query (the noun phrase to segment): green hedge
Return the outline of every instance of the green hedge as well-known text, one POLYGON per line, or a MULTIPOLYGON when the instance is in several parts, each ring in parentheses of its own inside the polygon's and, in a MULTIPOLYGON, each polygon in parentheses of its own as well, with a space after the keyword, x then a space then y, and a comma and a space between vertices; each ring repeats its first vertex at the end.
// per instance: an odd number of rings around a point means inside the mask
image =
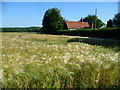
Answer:
POLYGON ((40 32, 41 28, 39 27, 27 27, 25 28, 4 28, 0 29, 0 32, 40 32))
MULTIPOLYGON (((51 34, 64 35, 79 36, 96 37, 101 38, 105 38, 116 39, 120 40, 120 28, 104 28, 100 29, 85 29, 71 30, 61 30, 53 33, 51 34)), ((0 32, 41 32, 41 27, 29 27, 27 28, 3 28, 1 29, 0 27, 0 32)))
POLYGON ((120 40, 120 28, 105 28, 101 29, 86 29, 72 30, 61 30, 55 33, 56 34, 65 35, 78 36, 83 36, 92 37, 105 38, 117 39, 120 40))

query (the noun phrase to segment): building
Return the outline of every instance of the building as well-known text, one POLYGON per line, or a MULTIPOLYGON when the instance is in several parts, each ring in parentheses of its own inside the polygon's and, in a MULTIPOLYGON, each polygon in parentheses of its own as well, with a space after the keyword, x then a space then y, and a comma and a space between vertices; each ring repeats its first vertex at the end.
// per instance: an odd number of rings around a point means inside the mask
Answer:
POLYGON ((89 26, 88 22, 80 22, 70 21, 66 21, 65 19, 65 29, 72 30, 84 28, 90 28, 90 24, 89 26))
POLYGON ((118 3, 118 13, 120 13, 120 0, 118 3))

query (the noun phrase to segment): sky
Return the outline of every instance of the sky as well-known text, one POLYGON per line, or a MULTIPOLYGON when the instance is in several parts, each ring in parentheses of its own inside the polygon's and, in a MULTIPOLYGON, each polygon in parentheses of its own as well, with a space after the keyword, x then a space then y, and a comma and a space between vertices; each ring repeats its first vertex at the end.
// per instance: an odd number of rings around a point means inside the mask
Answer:
POLYGON ((118 2, 120 0, 98 0, 100 1, 96 0, 2 0, 0 1, 9 2, 118 2))
POLYGON ((105 23, 107 23, 108 20, 113 18, 116 13, 117 15, 118 11, 118 2, 9 2, 6 1, 2 2, 2 27, 29 27, 33 26, 40 27, 42 26, 42 23, 43 17, 47 9, 48 10, 50 8, 58 8, 61 12, 61 16, 67 20, 72 21, 78 21, 82 16, 83 18, 89 15, 93 15, 95 14, 95 10, 97 7, 97 14, 98 18, 102 20, 105 23))

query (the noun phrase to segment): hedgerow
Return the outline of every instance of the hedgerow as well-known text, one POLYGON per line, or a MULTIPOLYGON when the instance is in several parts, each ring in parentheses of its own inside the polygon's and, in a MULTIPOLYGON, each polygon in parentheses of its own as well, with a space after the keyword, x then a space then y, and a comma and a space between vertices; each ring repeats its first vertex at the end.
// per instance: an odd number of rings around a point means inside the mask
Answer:
POLYGON ((39 27, 25 27, 27 28, 23 27, 25 28, 4 28, 0 29, 0 32, 40 32, 41 28, 39 27))
POLYGON ((85 29, 71 30, 61 30, 57 32, 55 32, 55 34, 64 35, 77 36, 84 36, 91 37, 104 38, 116 39, 120 40, 120 28, 104 28, 102 29, 85 29))

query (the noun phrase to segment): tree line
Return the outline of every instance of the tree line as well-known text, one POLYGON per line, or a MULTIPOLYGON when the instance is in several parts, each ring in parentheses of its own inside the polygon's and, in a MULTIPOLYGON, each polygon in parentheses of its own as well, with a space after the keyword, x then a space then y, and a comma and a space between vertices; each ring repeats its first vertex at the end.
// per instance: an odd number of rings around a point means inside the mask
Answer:
POLYGON ((4 28, 0 28, 0 32, 40 32, 41 28, 42 27, 19 27, 13 28, 8 27, 4 28))
MULTIPOLYGON (((42 31, 44 32, 51 33, 57 31, 61 29, 64 29, 65 23, 63 18, 60 13, 60 10, 57 8, 50 8, 52 9, 48 9, 45 13, 44 18, 43 16, 42 26, 43 24, 42 31)), ((105 23, 101 22, 103 21, 101 20, 95 15, 88 15, 87 17, 83 18, 82 17, 80 21, 79 19, 79 22, 84 21, 84 22, 88 22, 90 26, 90 28, 95 28, 95 22, 96 24, 96 28, 102 28, 100 27, 105 26, 105 23)), ((107 23, 106 27, 120 27, 120 13, 116 14, 114 18, 113 17, 113 21, 111 18, 108 22, 107 20, 107 23)))

